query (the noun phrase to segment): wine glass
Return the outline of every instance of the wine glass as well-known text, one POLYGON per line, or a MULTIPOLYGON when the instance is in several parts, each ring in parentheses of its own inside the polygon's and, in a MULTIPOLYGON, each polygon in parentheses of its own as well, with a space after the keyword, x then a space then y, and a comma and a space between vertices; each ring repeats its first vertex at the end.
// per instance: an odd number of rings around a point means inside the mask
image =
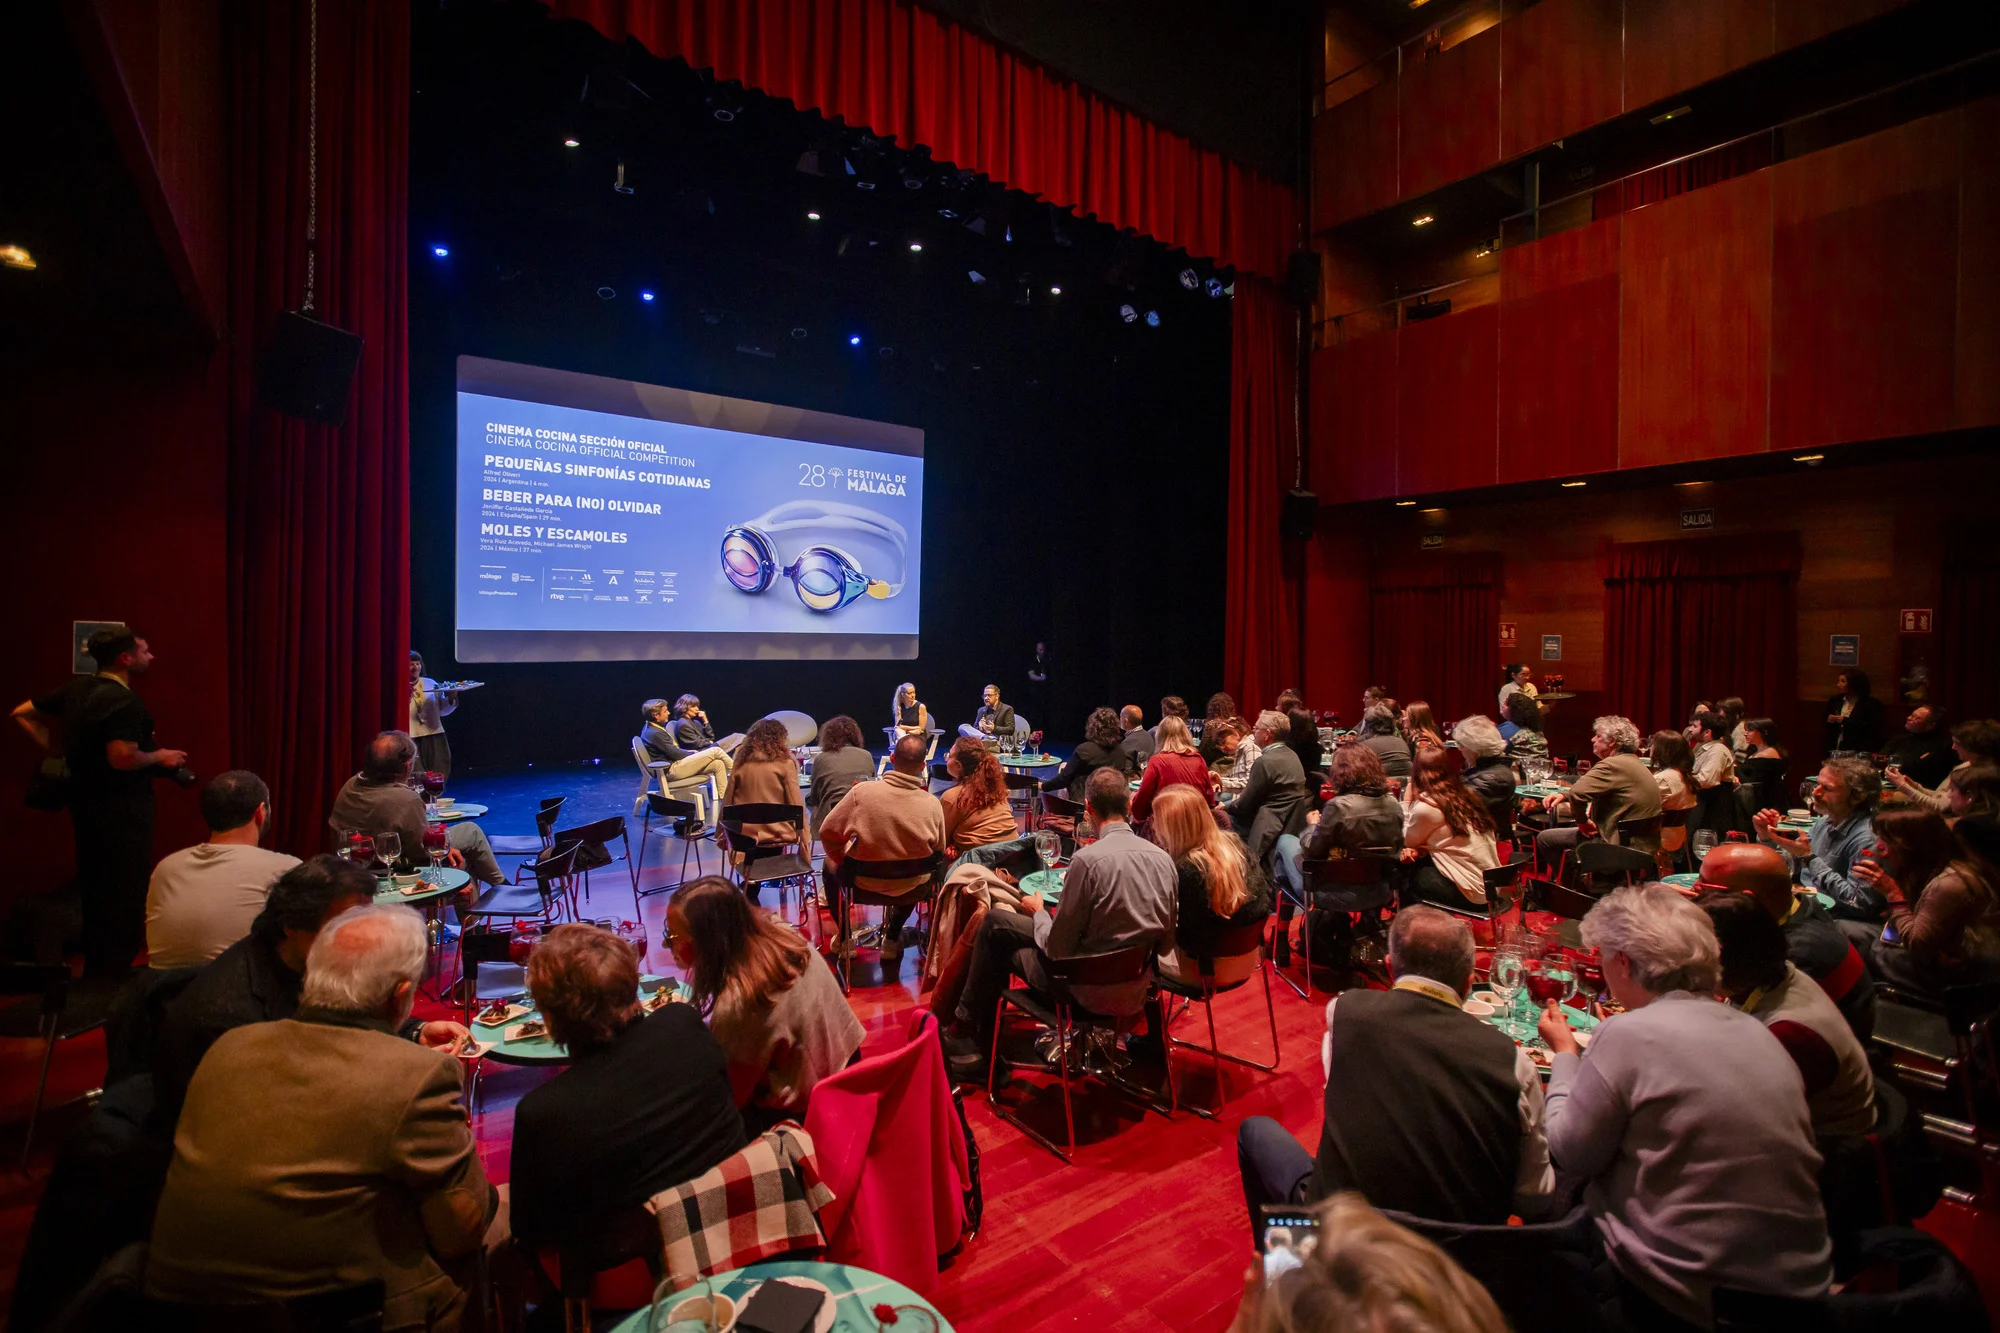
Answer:
POLYGON ((446 826, 442 822, 426 823, 423 835, 423 848, 431 861, 432 869, 431 879, 435 882, 442 882, 442 867, 449 854, 449 834, 446 826))
POLYGON ((394 865, 401 853, 400 833, 393 830, 387 830, 374 834, 374 843, 377 855, 393 874, 394 865))
POLYGON ((1035 834, 1036 849, 1043 869, 1053 869, 1059 857, 1061 845, 1059 835, 1052 829, 1038 829, 1035 834))
POLYGON ((351 863, 365 869, 372 869, 377 853, 376 841, 373 836, 365 832, 353 831, 348 834, 345 850, 345 854, 351 863))
POLYGON ((427 770, 421 775, 419 786, 425 798, 427 807, 434 808, 445 788, 445 779, 442 773, 434 770, 427 770))
POLYGON ((1512 1020, 1514 1000, 1520 988, 1524 961, 1517 946, 1503 946, 1493 954, 1489 969, 1489 986, 1502 1002, 1502 1017, 1512 1020))
POLYGON ((1718 839, 1714 829, 1704 828, 1696 831, 1691 837, 1691 850, 1697 865, 1704 861, 1707 855, 1717 845, 1718 839))

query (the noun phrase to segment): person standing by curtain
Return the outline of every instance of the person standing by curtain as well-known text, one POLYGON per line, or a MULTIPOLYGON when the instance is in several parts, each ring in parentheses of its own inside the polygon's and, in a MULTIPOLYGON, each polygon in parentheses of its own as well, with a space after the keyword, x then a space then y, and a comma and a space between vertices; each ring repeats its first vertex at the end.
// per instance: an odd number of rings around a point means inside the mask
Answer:
POLYGON ((451 752, 441 719, 456 710, 459 692, 452 690, 439 690, 437 682, 424 675, 424 658, 414 650, 409 653, 410 699, 409 710, 410 734, 417 744, 419 772, 436 772, 448 781, 451 769, 451 752))

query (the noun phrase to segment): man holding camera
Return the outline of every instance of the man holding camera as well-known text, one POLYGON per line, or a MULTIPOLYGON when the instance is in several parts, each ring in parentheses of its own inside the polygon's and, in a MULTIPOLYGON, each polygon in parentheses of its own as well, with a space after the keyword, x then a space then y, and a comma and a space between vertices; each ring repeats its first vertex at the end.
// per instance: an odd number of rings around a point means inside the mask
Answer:
POLYGON ((153 717, 133 687, 133 678, 145 674, 153 660, 147 641, 124 627, 98 630, 84 648, 98 666, 97 672, 17 706, 12 716, 45 749, 53 748, 49 722, 61 722, 68 770, 68 805, 73 825, 82 909, 86 973, 116 977, 128 971, 144 938, 145 906, 153 859, 154 777, 166 776, 191 783, 185 751, 155 748, 153 717))

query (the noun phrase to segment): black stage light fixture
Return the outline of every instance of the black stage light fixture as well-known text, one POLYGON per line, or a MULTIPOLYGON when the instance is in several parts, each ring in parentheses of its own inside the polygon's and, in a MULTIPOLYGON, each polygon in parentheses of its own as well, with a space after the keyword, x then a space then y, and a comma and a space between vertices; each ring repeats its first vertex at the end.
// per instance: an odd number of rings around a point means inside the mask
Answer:
POLYGON ((617 295, 616 289, 608 284, 599 286, 596 290, 596 294, 600 300, 609 301, 615 299, 617 295))
POLYGON ((1183 268, 1178 275, 1181 286, 1190 291, 1200 290, 1200 278, 1193 268, 1183 268))
POLYGON ((635 191, 628 179, 626 162, 621 161, 616 164, 616 169, 613 186, 614 191, 622 195, 632 195, 635 191))
POLYGON ((1224 294, 1224 285, 1218 277, 1211 277, 1206 280, 1205 291, 1212 298, 1221 298, 1224 294))
POLYGON ((1148 310, 1145 314, 1145 322, 1150 327, 1156 328, 1160 326, 1161 318, 1157 310, 1148 310))
POLYGON ((1294 488, 1286 491, 1282 501, 1280 530, 1282 537, 1293 540, 1306 540, 1312 538, 1318 515, 1318 502, 1315 492, 1294 488))
POLYGON ((1129 303, 1119 305, 1118 312, 1121 319, 1125 324, 1130 325, 1137 322, 1139 314, 1135 307, 1129 303))
POLYGON ((286 311, 279 316, 273 335, 262 357, 258 379, 258 399, 265 406, 286 415, 337 427, 343 424, 363 341, 358 335, 314 319, 309 314, 286 311))

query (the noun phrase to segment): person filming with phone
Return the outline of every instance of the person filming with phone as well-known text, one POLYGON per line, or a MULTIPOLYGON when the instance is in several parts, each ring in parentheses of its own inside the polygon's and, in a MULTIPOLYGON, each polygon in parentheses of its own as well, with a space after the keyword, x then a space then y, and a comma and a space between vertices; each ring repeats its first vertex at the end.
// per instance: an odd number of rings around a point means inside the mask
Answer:
POLYGON ((97 630, 84 646, 98 670, 17 706, 12 716, 46 751, 55 748, 49 724, 59 722, 68 770, 67 800, 73 827, 81 895, 86 973, 115 978, 129 971, 144 937, 147 890, 153 864, 154 778, 169 777, 185 786, 193 784, 186 751, 156 746, 153 716, 133 686, 155 660, 147 641, 123 626, 97 630))

